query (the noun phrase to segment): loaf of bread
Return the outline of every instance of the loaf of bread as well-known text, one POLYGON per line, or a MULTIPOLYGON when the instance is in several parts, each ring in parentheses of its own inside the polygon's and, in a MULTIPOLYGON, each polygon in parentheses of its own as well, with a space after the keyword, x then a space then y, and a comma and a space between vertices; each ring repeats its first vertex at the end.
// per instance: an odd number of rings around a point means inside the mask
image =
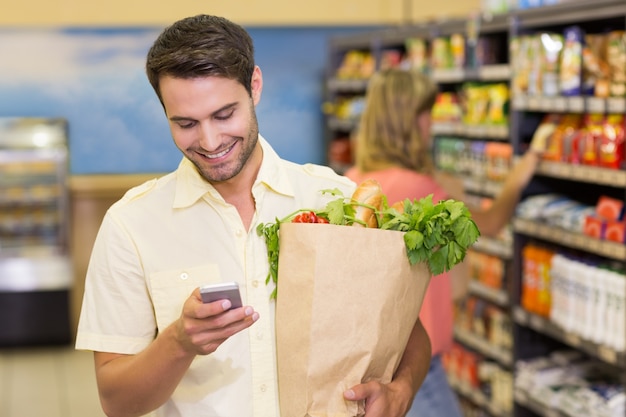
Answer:
POLYGON ((375 180, 369 179, 360 183, 357 187, 352 196, 353 201, 360 204, 354 204, 356 219, 361 220, 364 224, 356 222, 352 225, 364 227, 378 228, 377 211, 380 211, 383 203, 383 195, 381 185, 375 180), (371 207, 362 206, 366 205, 371 207))

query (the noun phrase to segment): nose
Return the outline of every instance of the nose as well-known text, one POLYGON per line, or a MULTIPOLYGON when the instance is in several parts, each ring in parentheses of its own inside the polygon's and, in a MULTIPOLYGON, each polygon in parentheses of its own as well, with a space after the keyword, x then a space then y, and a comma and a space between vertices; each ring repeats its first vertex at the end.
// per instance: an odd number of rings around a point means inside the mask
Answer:
POLYGON ((208 151, 212 151, 218 149, 220 145, 219 134, 218 129, 209 122, 211 121, 202 121, 199 126, 198 135, 198 141, 201 147, 208 151))

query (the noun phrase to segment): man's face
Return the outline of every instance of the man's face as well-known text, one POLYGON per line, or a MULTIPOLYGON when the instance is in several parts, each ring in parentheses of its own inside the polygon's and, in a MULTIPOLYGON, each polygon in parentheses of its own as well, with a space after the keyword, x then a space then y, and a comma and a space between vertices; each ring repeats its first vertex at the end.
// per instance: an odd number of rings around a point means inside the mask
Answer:
POLYGON ((258 125, 255 112, 255 105, 259 102, 262 85, 261 73, 258 67, 254 73, 252 83, 252 98, 241 84, 234 80, 215 76, 189 79, 182 79, 165 76, 160 79, 161 95, 175 144, 188 159, 193 162, 203 177, 212 184, 229 180, 241 172, 255 150, 258 140, 258 125))

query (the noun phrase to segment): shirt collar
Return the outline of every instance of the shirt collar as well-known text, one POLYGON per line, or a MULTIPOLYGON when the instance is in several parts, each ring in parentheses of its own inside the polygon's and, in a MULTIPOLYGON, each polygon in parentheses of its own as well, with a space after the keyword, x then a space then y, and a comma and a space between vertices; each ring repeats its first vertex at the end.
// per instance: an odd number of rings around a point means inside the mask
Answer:
MULTIPOLYGON (((184 208, 192 205, 205 195, 212 199, 220 201, 224 201, 216 189, 199 174, 194 164, 184 156, 176 171, 177 178, 175 195, 173 205, 174 208, 184 208)), ((294 196, 293 186, 290 181, 280 158, 268 142, 259 134, 259 139, 263 152, 263 156, 260 169, 253 187, 253 193, 256 194, 260 187, 281 194, 288 196, 294 196)))

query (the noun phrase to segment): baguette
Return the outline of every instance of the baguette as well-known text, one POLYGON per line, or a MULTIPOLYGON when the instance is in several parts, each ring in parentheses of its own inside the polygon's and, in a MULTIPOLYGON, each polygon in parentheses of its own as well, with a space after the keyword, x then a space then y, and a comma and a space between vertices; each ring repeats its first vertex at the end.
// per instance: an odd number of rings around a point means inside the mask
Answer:
POLYGON ((364 224, 357 222, 353 223, 354 226, 378 228, 377 211, 381 211, 383 200, 383 195, 381 185, 375 180, 369 179, 360 183, 357 187, 352 196, 352 201, 374 207, 375 209, 355 204, 355 218, 363 222, 364 224))
POLYGON ((390 207, 396 210, 401 214, 404 213, 404 201, 399 201, 395 203, 390 207))

